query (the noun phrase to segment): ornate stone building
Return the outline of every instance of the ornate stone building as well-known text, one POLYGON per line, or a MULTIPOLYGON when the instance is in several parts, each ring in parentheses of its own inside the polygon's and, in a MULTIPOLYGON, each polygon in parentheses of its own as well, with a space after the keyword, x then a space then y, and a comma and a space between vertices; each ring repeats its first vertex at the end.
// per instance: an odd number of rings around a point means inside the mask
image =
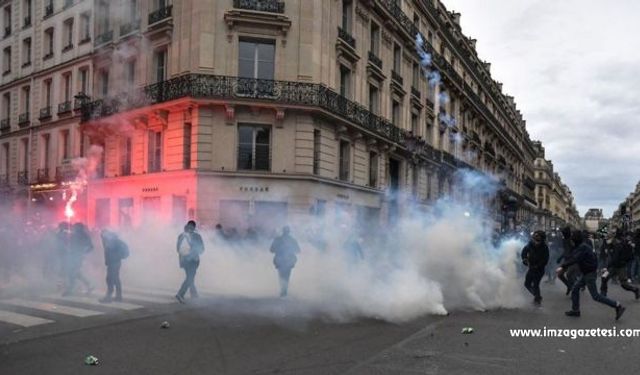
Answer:
MULTIPOLYGON (((72 70, 72 94, 86 91, 80 137, 77 126, 69 127, 68 156, 85 155, 90 144, 103 146, 103 157, 81 200, 84 216, 90 225, 135 226, 152 219, 181 222, 188 218, 245 230, 252 225, 269 231, 282 223, 337 211, 371 225, 390 222, 411 209, 428 210, 434 200, 447 194, 460 196, 453 172, 462 167, 495 176, 502 187, 497 197, 479 196, 493 207, 496 229, 531 223, 535 218, 534 148, 513 97, 502 92, 502 85, 491 78, 490 64, 477 57, 474 40, 463 35, 459 26, 460 14, 450 12, 438 1, 345 0, 301 1, 203 0, 193 1, 95 1, 90 20, 95 19, 86 81, 81 79, 81 61, 72 70), (416 50, 417 35, 430 58, 427 65, 416 50)), ((63 130, 62 117, 52 114, 53 121, 33 120, 25 132, 37 133, 51 125, 63 130)), ((13 186, 17 180, 17 145, 12 147, 5 174, 13 186)), ((42 144, 29 143, 32 155, 52 154, 42 144)), ((18 135, 12 128, 0 141, 18 145, 18 135)), ((48 161, 51 169, 63 168, 69 157, 48 161)), ((49 34, 35 33, 35 42, 39 47, 49 34)), ((34 101, 42 94, 42 85, 29 92, 34 101)), ((29 162, 29 171, 37 170, 35 163, 29 162)), ((28 183, 36 182, 29 172, 28 183)), ((61 34, 54 30, 55 41, 61 34)))

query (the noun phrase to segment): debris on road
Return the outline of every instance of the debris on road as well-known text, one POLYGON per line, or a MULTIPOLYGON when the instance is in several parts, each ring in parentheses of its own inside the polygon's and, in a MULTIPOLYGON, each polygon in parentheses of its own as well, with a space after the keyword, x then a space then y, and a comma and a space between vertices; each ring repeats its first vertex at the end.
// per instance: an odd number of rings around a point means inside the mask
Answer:
POLYGON ((161 328, 166 329, 170 327, 170 323, 167 321, 163 321, 161 324, 161 328))
POLYGON ((464 327, 461 332, 463 334, 472 334, 474 331, 475 330, 471 327, 464 327))
POLYGON ((98 358, 92 355, 90 355, 85 358, 85 365, 89 365, 94 366, 98 365, 98 358))

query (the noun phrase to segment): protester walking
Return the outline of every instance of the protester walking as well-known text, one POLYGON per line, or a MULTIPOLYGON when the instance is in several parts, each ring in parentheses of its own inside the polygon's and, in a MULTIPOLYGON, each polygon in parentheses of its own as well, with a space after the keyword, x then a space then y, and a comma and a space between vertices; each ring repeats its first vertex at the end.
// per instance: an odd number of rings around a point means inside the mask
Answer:
POLYGON ((126 243, 115 233, 104 229, 101 233, 102 244, 103 244, 106 269, 107 273, 106 277, 107 291, 105 297, 99 300, 101 303, 109 303, 113 301, 120 302, 122 301, 122 288, 120 278, 121 261, 129 256, 129 249, 126 243), (115 289, 115 297, 113 300, 112 297, 115 289))
POLYGON ((192 220, 184 226, 184 232, 179 235, 177 242, 177 251, 179 255, 179 266, 184 269, 186 277, 175 297, 181 303, 185 303, 184 297, 188 289, 192 298, 198 298, 199 296, 195 284, 195 277, 200 261, 200 256, 204 250, 204 244, 201 236, 196 231, 196 222, 192 220))
POLYGON ((65 268, 66 269, 67 281, 66 289, 62 296, 68 296, 73 294, 75 287, 76 281, 80 281, 86 288, 86 294, 91 294, 94 288, 90 281, 84 275, 82 271, 82 266, 85 256, 92 251, 94 247, 87 229, 82 223, 76 223, 72 225, 69 243, 69 248, 66 255, 65 268))
POLYGON ((534 305, 540 305, 542 300, 540 292, 540 283, 545 273, 545 268, 549 260, 549 249, 546 243, 546 236, 544 231, 536 231, 533 235, 530 241, 522 250, 521 256, 523 264, 529 268, 526 274, 524 283, 525 287, 534 297, 534 305))
POLYGON ((300 253, 300 248, 297 242, 290 234, 290 228, 286 225, 282 231, 282 235, 275 238, 269 251, 274 254, 273 262, 278 272, 280 287, 280 296, 283 297, 287 296, 289 283, 291 272, 297 262, 297 254, 300 253))
POLYGON ((628 265, 633 259, 633 249, 631 244, 621 231, 617 231, 612 244, 612 252, 608 263, 607 268, 603 269, 603 273, 601 279, 601 284, 600 291, 602 295, 606 296, 608 291, 608 281, 613 278, 617 278, 621 287, 626 290, 634 293, 636 299, 640 299, 640 289, 630 284, 628 273, 628 265))

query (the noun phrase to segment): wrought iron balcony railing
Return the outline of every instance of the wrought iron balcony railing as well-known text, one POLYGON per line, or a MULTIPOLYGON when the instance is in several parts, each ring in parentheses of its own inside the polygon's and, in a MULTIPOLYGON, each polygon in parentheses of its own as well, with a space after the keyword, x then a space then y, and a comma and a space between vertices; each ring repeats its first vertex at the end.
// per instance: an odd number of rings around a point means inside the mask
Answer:
POLYGON ((42 168, 37 170, 37 182, 40 183, 45 183, 50 181, 49 176, 49 169, 47 168, 42 168))
POLYGON ((166 6, 158 9, 150 13, 148 17, 148 24, 151 25, 153 24, 169 18, 172 17, 172 5, 168 5, 166 6))
POLYGON ((284 12, 285 3, 281 1, 271 0, 234 0, 233 4, 234 8, 240 9, 251 10, 283 14, 284 12))
POLYGON ((94 45, 96 46, 104 44, 112 41, 113 39, 113 30, 109 30, 97 36, 96 36, 94 45))
POLYGON ((19 171, 17 176, 17 180, 18 184, 23 185, 27 185, 29 184, 29 180, 28 171, 19 171))
POLYGON ((48 107, 41 108, 40 111, 39 119, 41 120, 45 120, 51 118, 52 114, 51 113, 51 106, 46 106, 48 107))
POLYGON ((72 109, 72 102, 69 100, 63 102, 58 104, 58 114, 62 114, 70 112, 72 109))
POLYGON ((134 20, 126 24, 121 25, 120 28, 120 36, 124 36, 129 34, 140 29, 140 20, 134 20))
POLYGON ((303 82, 281 81, 199 74, 187 74, 111 98, 87 103, 82 107, 82 122, 109 116, 115 113, 187 97, 206 99, 244 100, 274 102, 285 104, 317 107, 338 116, 380 136, 397 143, 402 141, 405 131, 395 126, 385 119, 376 115, 361 105, 342 96, 323 85, 303 82))
POLYGON ((403 85, 403 79, 402 75, 394 70, 391 71, 392 75, 392 79, 399 83, 401 85, 403 85))
POLYGON ((350 46, 354 49, 356 48, 356 42, 352 35, 350 35, 347 31, 340 27, 338 27, 338 37, 344 41, 350 46))
POLYGON ((62 167, 58 166, 57 168, 56 166, 56 173, 55 178, 56 182, 62 182, 71 181, 75 179, 77 175, 76 171, 67 167, 62 167))
POLYGON ((45 6, 45 14, 44 16, 45 18, 50 16, 53 14, 54 10, 53 3, 50 3, 45 6))
POLYGON ((19 115, 18 124, 19 127, 22 128, 28 126, 30 122, 30 117, 28 112, 19 115))
POLYGON ((5 119, 0 120, 0 132, 5 133, 9 131, 10 131, 10 120, 9 118, 5 118, 5 119))
POLYGON ((376 55, 371 51, 369 51, 368 54, 368 58, 369 60, 372 64, 380 69, 382 69, 382 60, 376 55))
POLYGON ((421 98, 421 93, 416 87, 412 85, 411 87, 411 91, 412 95, 419 99, 421 98))

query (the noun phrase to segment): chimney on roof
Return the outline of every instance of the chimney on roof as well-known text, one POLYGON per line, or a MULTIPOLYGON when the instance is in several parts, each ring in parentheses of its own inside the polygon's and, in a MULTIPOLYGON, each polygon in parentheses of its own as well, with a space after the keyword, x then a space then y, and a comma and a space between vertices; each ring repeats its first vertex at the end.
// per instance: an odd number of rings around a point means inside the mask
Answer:
POLYGON ((476 48, 477 40, 477 39, 470 38, 469 41, 470 43, 474 49, 476 48))
POLYGON ((459 26, 460 26, 461 13, 453 12, 452 11, 451 16, 455 24, 459 26))

